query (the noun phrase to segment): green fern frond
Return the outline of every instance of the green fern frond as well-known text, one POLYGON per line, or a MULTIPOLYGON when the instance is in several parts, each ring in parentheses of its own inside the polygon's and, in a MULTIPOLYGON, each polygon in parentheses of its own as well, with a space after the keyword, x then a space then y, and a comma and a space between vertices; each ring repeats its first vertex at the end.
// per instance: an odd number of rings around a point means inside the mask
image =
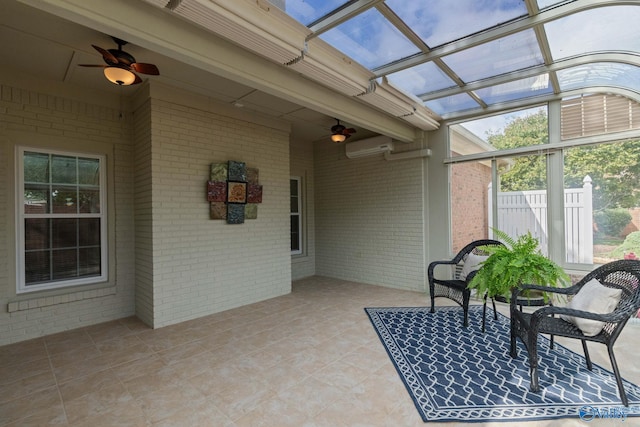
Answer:
POLYGON ((482 296, 486 294, 490 297, 502 296, 508 299, 512 288, 524 284, 535 284, 555 286, 564 286, 570 283, 569 276, 556 264, 542 254, 538 246, 538 239, 534 237, 528 232, 515 239, 499 229, 493 229, 495 236, 504 243, 504 246, 486 246, 481 249, 490 255, 484 262, 468 286, 476 289, 477 293, 482 296))
POLYGON ((512 248, 516 246, 516 242, 510 235, 503 231, 492 227, 492 232, 493 230, 494 235, 497 240, 501 240, 507 247, 512 248))

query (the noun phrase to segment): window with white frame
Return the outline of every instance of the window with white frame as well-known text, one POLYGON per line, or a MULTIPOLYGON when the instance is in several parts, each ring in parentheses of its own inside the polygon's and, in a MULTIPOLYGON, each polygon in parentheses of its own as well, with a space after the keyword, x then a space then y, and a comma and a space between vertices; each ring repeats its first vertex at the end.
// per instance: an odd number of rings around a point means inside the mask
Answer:
POLYGON ((18 241, 17 258, 17 293, 95 283, 107 280, 106 191, 105 157, 101 156, 66 152, 49 151, 20 147, 17 154, 17 181, 18 207, 16 228, 18 241))
POLYGON ((301 177, 291 177, 290 182, 290 212, 291 234, 291 254, 294 255, 302 254, 302 212, 301 181, 301 177))
POLYGON ((529 231, 540 240, 542 252, 564 267, 582 270, 617 259, 637 257, 638 248, 633 231, 637 229, 632 216, 640 210, 640 192, 638 185, 640 174, 640 127, 633 118, 640 112, 640 103, 617 96, 597 94, 551 102, 548 109, 527 110, 486 118, 484 137, 476 130, 484 119, 450 127, 450 158, 445 160, 450 166, 452 237, 454 250, 472 239, 490 237, 493 224, 513 237, 529 231), (487 226, 470 228, 468 219, 473 214, 476 222, 487 226), (491 129, 501 123, 503 130, 491 129), (479 185, 469 187, 471 180, 479 185))

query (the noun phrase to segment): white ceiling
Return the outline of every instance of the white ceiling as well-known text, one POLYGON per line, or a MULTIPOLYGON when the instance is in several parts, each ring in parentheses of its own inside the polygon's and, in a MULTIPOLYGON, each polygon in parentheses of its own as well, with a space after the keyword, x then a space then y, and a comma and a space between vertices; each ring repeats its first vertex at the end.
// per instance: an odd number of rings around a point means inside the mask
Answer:
MULTIPOLYGON (((0 22, 0 54, 3 68, 18 70, 22 75, 29 75, 44 80, 102 93, 120 94, 121 88, 107 81, 99 68, 81 67, 77 64, 104 64, 101 55, 91 47, 92 43, 106 49, 117 48, 110 36, 12 0, 3 0, 0 22)), ((330 127, 335 124, 334 118, 309 109, 238 83, 185 64, 156 52, 151 51, 132 44, 128 44, 122 48, 135 57, 138 62, 157 64, 161 76, 139 76, 207 95, 216 100, 264 115, 285 120, 292 124, 292 139, 307 141, 329 140, 330 127)), ((355 140, 375 134, 365 129, 359 128, 355 140)), ((123 96, 134 93, 138 86, 122 87, 123 96)), ((354 125, 347 122, 342 123, 349 127, 354 125)))

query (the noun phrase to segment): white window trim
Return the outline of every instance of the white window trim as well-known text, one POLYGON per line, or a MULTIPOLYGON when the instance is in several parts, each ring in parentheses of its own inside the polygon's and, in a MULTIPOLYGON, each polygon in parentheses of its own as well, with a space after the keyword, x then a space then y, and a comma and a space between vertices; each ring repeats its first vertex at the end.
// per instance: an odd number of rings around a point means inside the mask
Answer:
POLYGON ((292 250, 290 255, 299 255, 303 254, 303 223, 302 200, 302 178, 299 176, 291 176, 290 181, 294 180, 297 182, 298 192, 298 213, 290 212, 290 216, 297 216, 299 228, 298 233, 299 239, 298 244, 299 250, 292 250))
MULTIPOLYGON (((442 164, 449 165, 472 161, 491 161, 492 174, 493 202, 491 209, 494 214, 494 224, 497 224, 497 191, 499 187, 497 171, 497 160, 521 155, 545 155, 547 159, 547 191, 549 203, 549 211, 546 219, 549 236, 548 245, 548 257, 565 269, 576 272, 591 271, 595 264, 580 264, 567 262, 565 258, 565 224, 563 196, 564 188, 564 164, 563 159, 564 149, 585 146, 600 143, 611 143, 620 142, 630 139, 636 139, 640 137, 640 130, 636 129, 628 131, 574 138, 564 141, 560 141, 560 100, 548 102, 549 143, 547 144, 459 156, 445 158, 442 164)), ((449 209, 451 208, 451 195, 449 191, 448 197, 449 209)), ((451 229, 449 229, 449 238, 451 241, 451 229)), ((450 140, 448 150, 450 154, 450 140)), ((449 174, 449 188, 451 183, 449 174)))
POLYGON ((107 214, 108 210, 107 201, 107 170, 106 156, 101 154, 81 152, 72 150, 65 151, 23 146, 16 146, 16 165, 16 222, 15 226, 16 232, 16 294, 23 294, 38 291, 71 287, 106 282, 108 278, 109 267, 108 260, 108 251, 107 214), (79 215, 51 214, 24 214, 24 167, 23 160, 25 151, 68 156, 94 158, 99 160, 100 164, 100 214, 82 214, 87 217, 99 217, 101 221, 101 271, 100 275, 76 279, 56 281, 26 286, 25 281, 24 255, 25 251, 25 231, 24 222, 25 218, 47 216, 59 218, 75 218, 79 215))

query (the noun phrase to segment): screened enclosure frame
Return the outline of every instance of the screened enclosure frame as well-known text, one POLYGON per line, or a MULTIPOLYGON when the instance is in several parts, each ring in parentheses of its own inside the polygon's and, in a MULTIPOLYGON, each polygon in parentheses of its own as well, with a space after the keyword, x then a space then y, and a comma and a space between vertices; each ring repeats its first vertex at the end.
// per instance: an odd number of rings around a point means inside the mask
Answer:
MULTIPOLYGON (((498 224, 497 205, 499 184, 498 161, 520 156, 528 156, 535 155, 544 156, 546 164, 546 188, 549 205, 548 215, 546 219, 546 228, 548 232, 548 256, 557 263, 565 268, 575 271, 590 271, 595 264, 583 264, 567 262, 565 258, 566 253, 565 240, 565 219, 563 202, 564 180, 564 150, 571 148, 576 148, 598 144, 617 143, 640 139, 640 125, 631 130, 576 137, 569 139, 561 140, 561 101, 555 100, 547 104, 548 129, 549 143, 523 147, 447 157, 442 162, 448 166, 469 162, 489 161, 491 165, 491 198, 493 205, 490 210, 493 224, 498 224)), ((447 143, 451 153, 450 134, 450 130, 447 134, 447 143)))
MULTIPOLYGON (((435 0, 420 2, 405 2, 398 0, 367 0, 319 2, 296 0, 274 3, 311 31, 305 41, 320 39, 371 71, 371 85, 397 87, 437 114, 445 123, 511 108, 517 108, 562 98, 578 93, 612 91, 640 102, 640 64, 640 28, 635 24, 640 18, 640 1, 584 0, 563 1, 537 0, 482 2, 446 2, 435 0), (366 39, 368 24, 393 41, 396 56, 366 39), (443 30, 445 24, 458 22, 465 31, 443 30), (462 8, 468 8, 467 15, 455 16, 462 8), (456 11, 454 3, 463 5, 456 11), (483 8, 480 3, 492 3, 483 8)), ((307 54, 313 55, 313 45, 306 44, 307 54)))

